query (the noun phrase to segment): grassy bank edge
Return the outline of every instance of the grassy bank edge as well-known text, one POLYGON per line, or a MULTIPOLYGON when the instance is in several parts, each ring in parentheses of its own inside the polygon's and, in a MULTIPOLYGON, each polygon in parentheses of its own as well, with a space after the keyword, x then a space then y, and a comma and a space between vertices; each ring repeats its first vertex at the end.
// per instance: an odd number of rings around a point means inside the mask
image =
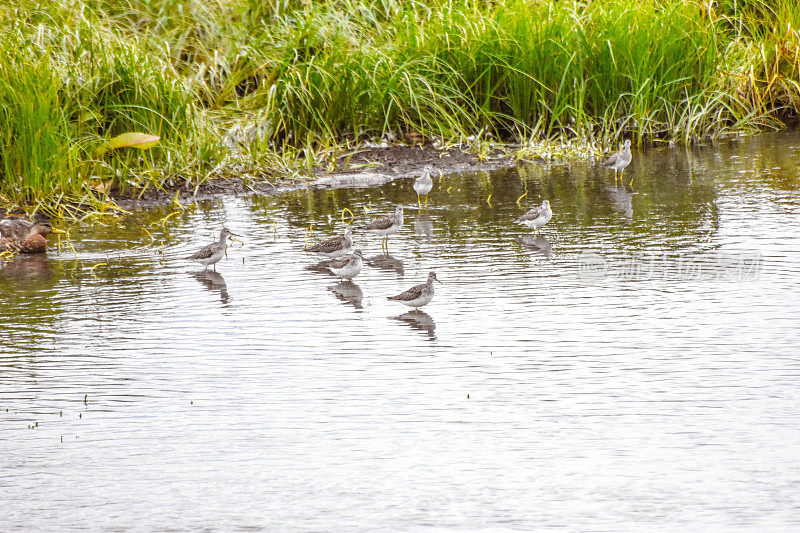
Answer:
POLYGON ((798 1, 752 2, 743 11, 735 3, 598 1, 585 3, 456 1, 452 2, 284 2, 271 9, 261 2, 211 2, 131 1, 127 5, 97 0, 89 2, 57 2, 35 9, 25 3, 4 8, 0 37, 5 52, 0 63, 0 173, 0 201, 6 207, 71 219, 118 210, 113 198, 156 190, 167 194, 179 187, 197 191, 210 181, 238 174, 254 180, 275 181, 325 173, 365 143, 431 140, 444 147, 461 145, 480 158, 499 147, 519 158, 591 155, 610 150, 624 136, 636 145, 699 140, 780 127, 798 111, 798 1), (162 137, 162 144, 148 151, 120 150, 98 158, 95 148, 111 135, 137 130, 162 137))

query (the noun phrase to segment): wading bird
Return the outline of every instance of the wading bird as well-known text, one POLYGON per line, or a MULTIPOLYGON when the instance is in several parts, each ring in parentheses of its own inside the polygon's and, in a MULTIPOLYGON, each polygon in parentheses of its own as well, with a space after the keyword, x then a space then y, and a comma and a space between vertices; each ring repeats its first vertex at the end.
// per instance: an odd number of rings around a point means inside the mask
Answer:
POLYGON ((514 220, 515 223, 525 225, 536 231, 547 223, 552 217, 552 211, 548 200, 545 200, 540 207, 534 207, 518 218, 514 220))
POLYGON ((383 248, 388 250, 388 236, 399 232, 404 222, 402 205, 398 205, 394 214, 382 217, 357 228, 384 236, 383 248))
POLYGON ((335 275, 342 279, 350 280, 358 275, 362 269, 363 257, 361 250, 355 250, 352 254, 346 255, 338 259, 331 261, 328 265, 328 269, 335 275))
MULTIPOLYGON (((602 167, 614 169, 615 173, 615 186, 617 183, 617 173, 620 172, 620 181, 624 184, 622 177, 624 173, 624 169, 630 164, 632 157, 630 149, 630 139, 625 140, 624 147, 618 152, 609 157, 609 158, 601 163, 602 167)), ((633 179, 632 177, 630 184, 632 187, 633 179)))
POLYGON ((441 283, 437 278, 435 272, 430 272, 427 279, 426 283, 415 286, 402 293, 395 296, 388 297, 387 300, 397 301, 411 307, 421 307, 427 304, 432 300, 434 293, 433 281, 441 283))
POLYGON ((39 253, 46 252, 47 245, 46 236, 50 233, 54 231, 49 222, 38 222, 34 223, 20 219, 5 219, 0 221, 0 251, 9 251, 25 253, 39 253))
POLYGON ((350 253, 353 242, 351 235, 352 231, 352 227, 348 224, 343 235, 336 236, 304 249, 309 252, 318 253, 327 257, 335 259, 350 253))
POLYGON ((418 204, 421 209, 421 205, 420 196, 424 196, 425 200, 425 205, 427 208, 428 202, 428 195, 431 191, 433 186, 433 181, 431 175, 433 168, 427 164, 423 170, 423 174, 415 179, 413 186, 414 190, 417 192, 418 198, 418 204))
POLYGON ((220 233, 219 240, 204 247, 194 254, 187 258, 201 264, 207 269, 209 265, 214 265, 214 272, 215 270, 215 265, 224 256, 227 245, 227 238, 230 236, 238 236, 226 228, 223 227, 220 233))

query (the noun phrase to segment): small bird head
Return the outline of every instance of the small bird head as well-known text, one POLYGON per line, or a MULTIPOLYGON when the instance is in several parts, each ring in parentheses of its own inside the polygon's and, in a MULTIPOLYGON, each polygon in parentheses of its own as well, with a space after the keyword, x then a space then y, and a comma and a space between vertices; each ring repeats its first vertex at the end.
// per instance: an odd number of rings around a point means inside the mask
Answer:
POLYGON ((354 255, 359 257, 363 259, 363 255, 361 250, 359 249, 357 249, 353 251, 353 253, 354 255))
POLYGON ((396 215, 402 215, 403 213, 403 207, 402 205, 398 205, 396 208, 396 215))
POLYGON ((434 170, 432 166, 430 165, 425 165, 423 169, 423 178, 430 178, 434 170))
POLYGON ((39 234, 46 237, 49 233, 53 232, 50 222, 45 221, 41 221, 34 224, 30 229, 30 234, 39 234))
POLYGON ((625 149, 629 148, 631 143, 630 139, 626 139, 624 143, 624 147, 625 149))
POLYGON ((544 208, 548 208, 550 207, 549 200, 544 200, 542 204, 543 209, 544 208))
POLYGON ((232 232, 227 228, 223 227, 220 234, 220 239, 221 241, 231 236, 239 236, 239 235, 232 232))
POLYGON ((428 276, 428 283, 431 283, 432 281, 436 281, 440 283, 441 284, 442 282, 438 280, 438 279, 435 272, 430 272, 428 276))
POLYGON ((352 225, 348 224, 345 226, 344 235, 347 236, 348 236, 352 234, 352 225))

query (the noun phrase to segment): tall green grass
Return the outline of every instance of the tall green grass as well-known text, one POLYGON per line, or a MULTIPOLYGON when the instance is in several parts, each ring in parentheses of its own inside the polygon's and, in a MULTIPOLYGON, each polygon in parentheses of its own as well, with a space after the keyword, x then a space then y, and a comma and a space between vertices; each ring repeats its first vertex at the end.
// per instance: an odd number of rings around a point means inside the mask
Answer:
POLYGON ((5 203, 52 205, 68 201, 106 208, 108 183, 124 195, 182 184, 192 188, 212 175, 224 174, 228 159, 278 175, 300 165, 313 166, 342 146, 412 132, 458 144, 490 132, 494 139, 515 143, 566 138, 604 146, 624 136, 642 144, 664 140, 687 142, 731 131, 773 127, 797 117, 800 106, 800 0, 707 2, 652 0, 539 1, 521 0, 344 0, 321 2, 302 0, 126 0, 63 0, 47 3, 25 0, 0 7, 0 198, 5 203), (114 151, 98 158, 94 150, 107 138, 131 130, 162 136, 159 146, 147 152, 114 151))
POLYGON ((0 166, 3 177, 3 193, 5 201, 19 197, 33 200, 49 195, 69 183, 64 177, 70 172, 70 145, 62 141, 69 124, 60 95, 60 79, 48 56, 31 53, 30 42, 18 34, 10 34, 2 42, 6 51, 0 66, 0 166))
POLYGON ((77 12, 54 3, 50 12, 20 8, 6 11, 0 39, 0 125, 4 129, 0 145, 0 190, 6 204, 40 204, 47 209, 49 199, 57 198, 81 203, 92 209, 107 207, 107 190, 109 182, 122 192, 137 190, 147 186, 162 187, 178 174, 199 177, 217 149, 213 140, 212 130, 205 128, 191 82, 173 67, 168 47, 145 35, 119 31, 117 27, 97 25, 77 12), (147 153, 117 153, 102 157, 94 155, 103 140, 128 131, 142 131, 162 136, 162 146, 147 153))
POLYGON ((745 65, 744 69, 729 73, 736 84, 735 90, 742 100, 750 107, 772 116, 796 119, 800 108, 800 0, 787 0, 776 2, 761 0, 751 0, 744 2, 725 0, 721 5, 719 19, 728 26, 731 42, 728 56, 736 58, 735 64, 745 65))

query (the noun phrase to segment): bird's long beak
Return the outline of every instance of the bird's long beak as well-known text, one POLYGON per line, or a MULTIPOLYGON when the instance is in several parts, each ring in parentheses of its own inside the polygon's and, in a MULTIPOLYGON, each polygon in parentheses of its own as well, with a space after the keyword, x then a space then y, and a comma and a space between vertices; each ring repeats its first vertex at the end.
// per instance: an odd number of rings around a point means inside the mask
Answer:
POLYGON ((61 234, 66 234, 66 231, 55 228, 51 228, 50 233, 61 234))

